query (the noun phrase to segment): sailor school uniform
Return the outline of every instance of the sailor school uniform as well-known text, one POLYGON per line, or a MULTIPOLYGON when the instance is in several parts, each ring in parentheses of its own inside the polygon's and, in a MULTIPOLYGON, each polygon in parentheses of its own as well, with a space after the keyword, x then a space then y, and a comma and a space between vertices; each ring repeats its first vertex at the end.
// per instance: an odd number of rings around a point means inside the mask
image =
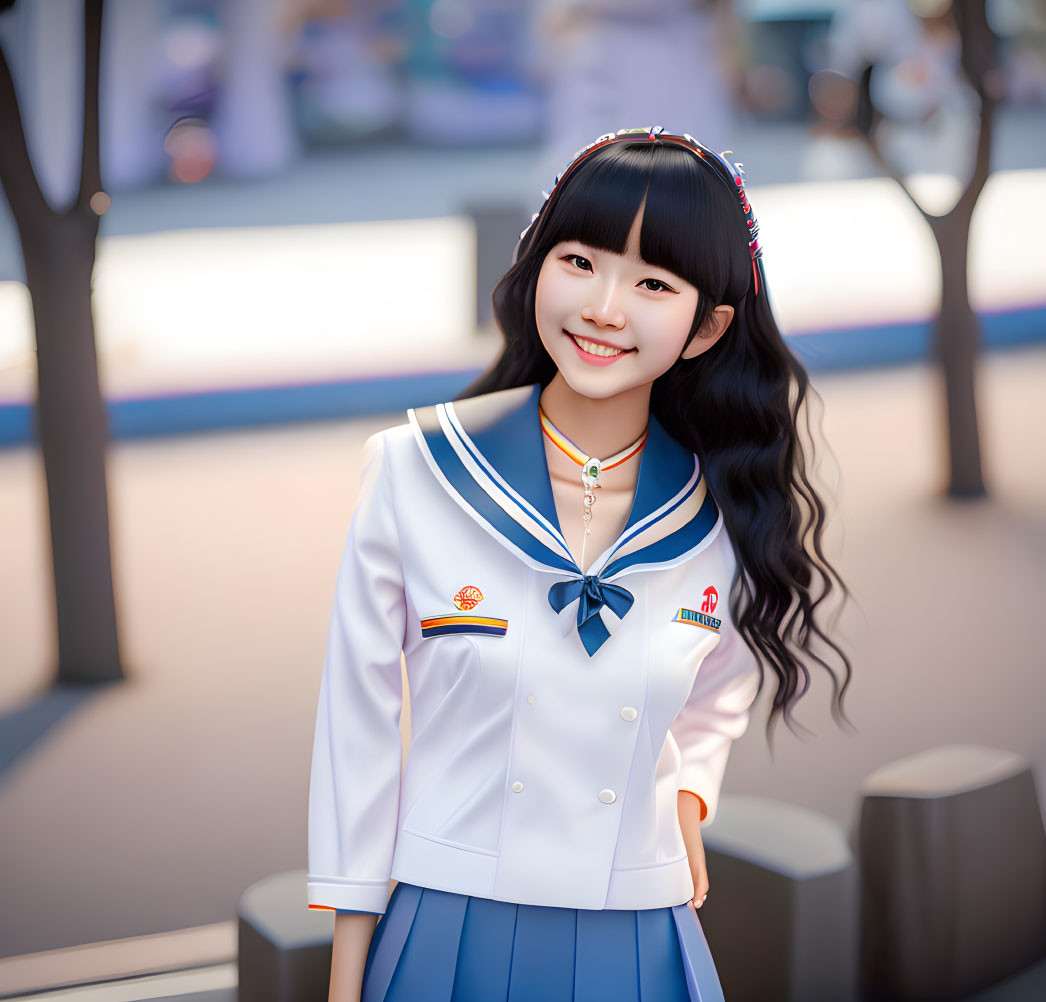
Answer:
MULTIPOLYGON (((409 898, 410 918, 401 921, 393 958, 374 956, 384 922, 379 920, 368 959, 372 998, 387 998, 388 981, 404 983, 404 942, 422 897, 551 915, 602 913, 675 918, 690 999, 717 997, 714 969, 705 973, 704 996, 697 967, 711 963, 694 913, 684 907, 695 892, 677 813, 677 791, 689 791, 701 798, 703 825, 714 819, 730 745, 745 731, 759 679, 758 664, 731 621, 727 602, 737 560, 696 456, 674 440, 651 414, 631 512, 620 537, 583 573, 573 559, 558 523, 538 412, 539 384, 407 411, 408 421, 368 438, 360 495, 340 565, 319 699, 309 792, 307 893, 310 907, 383 914, 396 898, 409 898), (412 732, 409 754, 401 774, 401 651, 409 686, 412 732), (389 899, 389 878, 400 882, 389 899)), ((463 913, 455 924, 459 954, 469 922, 463 913)))

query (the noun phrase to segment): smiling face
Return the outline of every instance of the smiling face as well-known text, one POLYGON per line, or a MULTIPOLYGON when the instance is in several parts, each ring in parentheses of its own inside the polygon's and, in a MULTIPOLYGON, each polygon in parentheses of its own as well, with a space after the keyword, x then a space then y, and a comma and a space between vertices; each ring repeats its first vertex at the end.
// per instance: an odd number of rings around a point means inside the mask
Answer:
MULTIPOLYGON (((644 208, 642 203, 631 226, 624 254, 616 254, 572 240, 556 243, 545 257, 538 276, 535 294, 535 319, 540 339, 565 380, 576 392, 591 398, 604 398, 650 384, 678 360, 693 323, 699 296, 697 288, 671 271, 645 263, 638 253, 644 208)), ((690 358, 711 346, 717 337, 695 337, 684 354, 690 358)))

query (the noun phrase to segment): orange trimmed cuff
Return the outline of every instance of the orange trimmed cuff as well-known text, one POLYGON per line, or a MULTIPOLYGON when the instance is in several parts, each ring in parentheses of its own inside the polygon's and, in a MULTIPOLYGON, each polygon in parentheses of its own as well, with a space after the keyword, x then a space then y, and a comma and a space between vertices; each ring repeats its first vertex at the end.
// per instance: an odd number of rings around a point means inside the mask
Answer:
POLYGON ((701 811, 699 820, 702 821, 706 818, 708 811, 706 801, 697 794, 689 790, 681 790, 678 792, 683 792, 688 793, 694 796, 699 800, 700 806, 700 811, 701 811))

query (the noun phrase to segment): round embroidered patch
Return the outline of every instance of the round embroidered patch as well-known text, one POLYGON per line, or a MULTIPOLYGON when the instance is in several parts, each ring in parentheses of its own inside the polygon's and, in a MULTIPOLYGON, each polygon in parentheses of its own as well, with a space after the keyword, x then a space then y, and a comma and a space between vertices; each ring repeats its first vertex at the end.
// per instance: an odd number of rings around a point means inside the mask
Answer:
POLYGON ((466 585, 454 596, 453 603, 460 610, 465 611, 469 611, 475 608, 483 599, 483 595, 479 588, 471 585, 466 585))

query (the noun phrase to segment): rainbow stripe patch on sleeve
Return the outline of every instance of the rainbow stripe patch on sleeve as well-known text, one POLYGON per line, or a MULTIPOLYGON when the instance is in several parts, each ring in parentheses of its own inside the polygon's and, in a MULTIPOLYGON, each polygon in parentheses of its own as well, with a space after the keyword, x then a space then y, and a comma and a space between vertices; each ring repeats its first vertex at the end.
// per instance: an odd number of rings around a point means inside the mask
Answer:
POLYGON ((447 615, 420 620, 422 638, 458 634, 477 634, 495 636, 504 636, 507 631, 507 620, 469 615, 447 615))
POLYGON ((692 625, 699 626, 718 632, 722 621, 709 615, 686 608, 680 608, 672 621, 679 622, 688 623, 692 625))

